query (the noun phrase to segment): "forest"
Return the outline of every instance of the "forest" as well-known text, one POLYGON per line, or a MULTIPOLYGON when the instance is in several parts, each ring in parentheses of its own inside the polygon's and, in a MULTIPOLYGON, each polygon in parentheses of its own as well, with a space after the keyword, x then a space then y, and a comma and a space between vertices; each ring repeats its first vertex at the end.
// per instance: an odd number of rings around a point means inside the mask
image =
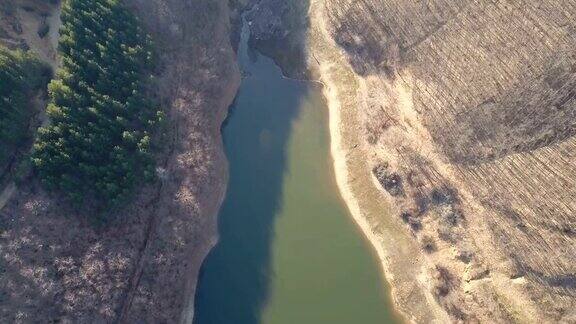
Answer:
POLYGON ((162 120, 162 115, 151 99, 152 71, 154 67, 153 43, 150 37, 141 27, 136 17, 125 8, 119 0, 68 0, 63 5, 59 47, 61 66, 56 77, 48 86, 50 102, 46 111, 50 121, 48 126, 41 128, 33 151, 32 164, 46 189, 60 191, 76 205, 91 206, 104 212, 116 207, 130 196, 135 186, 141 179, 154 180, 155 169, 150 147, 152 129, 162 120))
POLYGON ((0 170, 2 174, 14 155, 15 150, 22 145, 25 140, 29 138, 30 134, 28 124, 33 113, 32 104, 30 99, 36 91, 47 83, 49 75, 47 68, 30 54, 22 51, 12 51, 0 46, 0 170))

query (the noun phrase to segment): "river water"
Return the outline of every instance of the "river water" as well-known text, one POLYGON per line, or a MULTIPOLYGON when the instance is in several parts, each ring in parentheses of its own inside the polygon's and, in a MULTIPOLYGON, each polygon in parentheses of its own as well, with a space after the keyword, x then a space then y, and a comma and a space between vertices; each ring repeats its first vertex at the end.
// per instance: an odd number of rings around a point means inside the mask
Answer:
POLYGON ((219 242, 206 259, 200 273, 195 306, 195 324, 349 324, 397 323, 392 313, 386 285, 381 273, 380 266, 369 245, 349 215, 339 195, 334 179, 330 154, 327 109, 319 85, 283 78, 281 71, 272 60, 251 51, 247 45, 248 31, 244 27, 238 58, 245 75, 239 93, 223 130, 226 153, 230 164, 230 175, 228 191, 219 216, 219 242))

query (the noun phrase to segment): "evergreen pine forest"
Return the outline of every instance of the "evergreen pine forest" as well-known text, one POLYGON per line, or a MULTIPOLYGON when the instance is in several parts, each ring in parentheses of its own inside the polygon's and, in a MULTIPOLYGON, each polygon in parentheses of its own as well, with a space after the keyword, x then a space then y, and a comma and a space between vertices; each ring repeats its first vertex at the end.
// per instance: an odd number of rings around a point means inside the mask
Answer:
POLYGON ((105 211, 115 207, 126 200, 141 179, 152 180, 155 174, 153 161, 150 151, 151 131, 162 119, 162 114, 149 98, 150 73, 154 67, 153 45, 150 37, 144 32, 136 18, 117 0, 67 0, 63 6, 59 48, 62 64, 55 79, 48 86, 50 102, 46 111, 50 121, 49 125, 40 129, 38 138, 34 146, 32 161, 38 175, 47 189, 61 191, 77 205, 94 205, 105 211))

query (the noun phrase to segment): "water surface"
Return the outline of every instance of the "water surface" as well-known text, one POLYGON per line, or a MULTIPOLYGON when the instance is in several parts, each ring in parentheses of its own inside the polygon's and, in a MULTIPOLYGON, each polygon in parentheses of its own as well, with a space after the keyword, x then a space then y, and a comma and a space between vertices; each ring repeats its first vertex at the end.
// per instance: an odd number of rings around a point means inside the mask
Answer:
POLYGON ((251 52, 246 45, 247 35, 244 31, 239 51, 239 61, 246 75, 223 132, 226 151, 230 166, 230 179, 228 191, 219 216, 219 242, 206 259, 200 274, 195 307, 195 324, 352 324, 395 323, 389 307, 388 293, 378 263, 369 246, 349 216, 335 185, 329 152, 329 138, 326 108, 319 85, 283 78, 280 70, 270 59, 251 52))

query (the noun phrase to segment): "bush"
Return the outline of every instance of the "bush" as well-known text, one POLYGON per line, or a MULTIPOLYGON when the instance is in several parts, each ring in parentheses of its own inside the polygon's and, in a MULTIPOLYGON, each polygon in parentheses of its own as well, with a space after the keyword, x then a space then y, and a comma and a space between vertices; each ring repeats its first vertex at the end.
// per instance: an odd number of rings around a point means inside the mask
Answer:
POLYGON ((118 205, 126 199, 137 182, 146 174, 154 174, 154 167, 150 152, 150 132, 162 116, 147 98, 146 88, 148 73, 153 67, 152 40, 140 27, 135 17, 117 0, 69 0, 63 5, 61 34, 59 49, 62 59, 62 68, 49 86, 50 103, 47 109, 50 125, 40 129, 33 153, 32 162, 44 185, 49 189, 60 190, 76 204, 95 203, 99 209, 107 210, 118 205))

